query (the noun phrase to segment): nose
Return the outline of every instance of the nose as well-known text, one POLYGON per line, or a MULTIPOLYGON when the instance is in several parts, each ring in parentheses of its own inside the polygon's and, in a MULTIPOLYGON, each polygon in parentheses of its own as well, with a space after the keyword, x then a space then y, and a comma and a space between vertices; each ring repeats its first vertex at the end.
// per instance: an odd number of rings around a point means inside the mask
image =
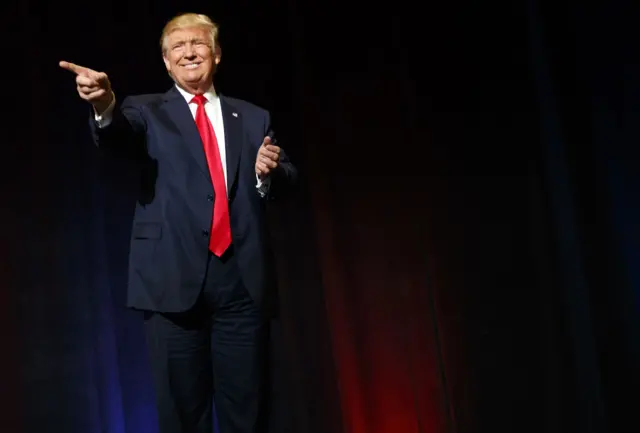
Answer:
POLYGON ((192 58, 196 56, 196 51, 193 45, 191 44, 187 44, 186 43, 185 48, 184 56, 188 58, 192 58))

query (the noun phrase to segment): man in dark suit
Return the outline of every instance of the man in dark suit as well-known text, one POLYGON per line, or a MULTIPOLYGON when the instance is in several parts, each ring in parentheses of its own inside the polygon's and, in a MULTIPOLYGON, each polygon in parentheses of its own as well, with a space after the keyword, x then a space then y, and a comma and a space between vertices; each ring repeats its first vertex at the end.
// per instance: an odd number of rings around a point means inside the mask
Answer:
POLYGON ((221 433, 248 433, 256 431, 263 373, 266 322, 273 308, 275 281, 265 218, 265 202, 284 193, 296 182, 297 172, 282 149, 275 144, 267 111, 247 102, 220 95, 214 89, 213 76, 221 57, 216 24, 204 15, 185 14, 172 19, 164 28, 161 39, 163 60, 175 84, 167 93, 116 98, 106 74, 67 62, 60 62, 60 67, 76 73, 77 93, 94 107, 90 122, 96 144, 103 156, 127 159, 135 168, 141 180, 135 186, 138 198, 132 227, 129 263, 128 307, 143 311, 155 382, 160 429, 161 433, 210 433, 212 429, 212 405, 214 401, 221 433))

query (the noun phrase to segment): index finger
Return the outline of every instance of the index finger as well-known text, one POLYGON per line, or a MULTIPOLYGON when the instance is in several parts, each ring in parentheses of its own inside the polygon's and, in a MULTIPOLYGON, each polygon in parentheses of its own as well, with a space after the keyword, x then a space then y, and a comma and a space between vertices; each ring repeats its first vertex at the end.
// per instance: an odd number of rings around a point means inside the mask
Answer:
POLYGON ((90 69, 80 66, 70 62, 64 61, 59 61, 59 66, 64 69, 79 75, 89 76, 90 69))

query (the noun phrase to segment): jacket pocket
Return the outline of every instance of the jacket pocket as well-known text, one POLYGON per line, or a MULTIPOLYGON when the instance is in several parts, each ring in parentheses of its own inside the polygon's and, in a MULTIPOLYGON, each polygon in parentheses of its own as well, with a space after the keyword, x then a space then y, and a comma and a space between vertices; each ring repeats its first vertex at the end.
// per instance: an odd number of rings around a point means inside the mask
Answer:
POLYGON ((162 236, 162 225, 159 223, 135 223, 132 229, 132 237, 135 239, 160 239, 162 236))

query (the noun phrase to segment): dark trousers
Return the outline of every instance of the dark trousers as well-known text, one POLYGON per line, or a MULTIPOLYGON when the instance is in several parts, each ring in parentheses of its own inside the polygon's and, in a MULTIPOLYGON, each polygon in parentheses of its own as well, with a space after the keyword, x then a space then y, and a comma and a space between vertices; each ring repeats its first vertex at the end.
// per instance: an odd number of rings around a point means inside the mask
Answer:
POLYGON ((222 259, 211 255, 201 297, 190 312, 175 314, 147 313, 145 321, 156 391, 160 433, 211 433, 213 429, 212 409, 214 403, 220 433, 254 433, 258 431, 259 413, 265 363, 266 325, 259 308, 255 304, 242 283, 232 248, 222 259))

